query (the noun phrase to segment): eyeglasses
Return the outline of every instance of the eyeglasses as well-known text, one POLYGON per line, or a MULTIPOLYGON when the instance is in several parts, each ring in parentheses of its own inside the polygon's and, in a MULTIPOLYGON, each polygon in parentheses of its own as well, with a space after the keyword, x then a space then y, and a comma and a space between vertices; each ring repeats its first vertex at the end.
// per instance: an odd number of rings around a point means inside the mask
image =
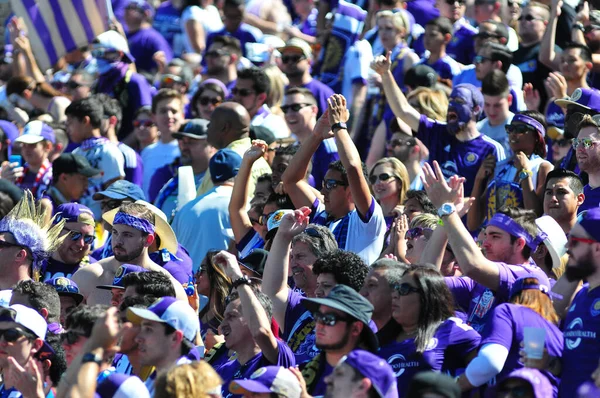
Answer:
POLYGON ((209 103, 215 106, 220 105, 218 104, 222 103, 222 99, 215 97, 200 97, 198 101, 201 105, 205 106, 209 104, 209 103))
POLYGON ((81 337, 88 337, 85 333, 76 331, 74 330, 70 330, 61 334, 61 342, 62 344, 73 345, 77 343, 81 337))
POLYGON ((71 236, 71 240, 74 241, 78 241, 83 238, 85 244, 92 244, 95 238, 93 235, 85 235, 78 231, 72 230, 67 228, 63 228, 63 231, 67 231, 71 236))
POLYGON ((583 149, 588 149, 594 146, 599 143, 600 143, 600 141, 594 140, 590 138, 585 138, 581 139, 577 138, 573 138, 572 143, 573 148, 576 150, 580 147, 585 148, 583 149))
POLYGON ((411 285, 407 283, 402 283, 400 284, 395 284, 392 286, 395 291, 401 296, 406 296, 412 293, 418 293, 422 290, 418 288, 411 285))
POLYGON ((572 140, 566 139, 560 139, 562 140, 557 140, 553 141, 553 145, 556 145, 563 148, 570 146, 571 146, 572 142, 572 140))
POLYGON ((476 55, 473 59, 474 64, 480 64, 486 61, 491 61, 491 58, 482 56, 480 55, 476 55))
POLYGON ((250 89, 243 88, 239 89, 236 87, 234 87, 231 91, 232 95, 235 96, 246 97, 251 95, 255 93, 255 91, 250 89))
POLYGON ((166 74, 161 76, 161 80, 160 80, 162 84, 172 85, 173 84, 179 84, 183 82, 182 78, 178 76, 170 74, 166 74))
POLYGON ((477 39, 482 39, 486 40, 487 39, 494 38, 496 39, 500 37, 499 35, 493 33, 487 32, 481 32, 473 36, 477 39))
POLYGON ((316 312, 312 314, 314 318, 317 323, 320 323, 326 326, 335 326, 337 322, 351 322, 352 320, 351 318, 345 317, 332 313, 324 314, 320 312, 316 312))
POLYGON ((33 339, 37 337, 18 328, 11 328, 9 329, 0 330, 0 338, 3 338, 5 342, 9 343, 13 343, 17 341, 22 337, 26 337, 28 339, 33 339))
POLYGON ((149 120, 134 120, 133 123, 132 122, 134 128, 141 128, 139 127, 148 128, 152 127, 156 124, 153 121, 148 119, 149 120))
POLYGON ((260 215, 258 221, 259 225, 267 225, 268 220, 272 214, 276 213, 274 212, 270 212, 272 213, 264 214, 260 215))
POLYGON ((382 182, 385 182, 391 179, 391 178, 395 178, 397 177, 386 173, 382 173, 378 175, 373 175, 369 176, 369 180, 371 184, 372 185, 376 184, 378 180, 382 182))
POLYGON ((412 240, 417 238, 421 236, 425 236, 426 239, 429 239, 433 233, 433 229, 429 228, 416 227, 409 229, 406 233, 406 239, 408 240, 412 240))
POLYGON ((5 248, 16 247, 21 248, 25 248, 21 245, 12 243, 4 241, 5 240, 0 240, 0 249, 5 248))
POLYGON ((507 134, 526 134, 529 132, 536 132, 537 130, 531 126, 523 124, 508 124, 510 125, 505 125, 505 129, 507 134))
POLYGON ((518 21, 522 21, 524 20, 529 22, 537 20, 543 20, 543 18, 535 17, 533 15, 529 14, 527 15, 521 15, 518 19, 518 21))
POLYGON ((445 0, 448 5, 454 5, 455 3, 459 3, 459 5, 464 5, 466 1, 464 0, 445 0))
POLYGON ((196 281, 200 278, 203 273, 207 272, 207 267, 205 266, 201 266, 199 270, 198 270, 194 276, 195 281, 196 281))
POLYGON ((300 61, 301 60, 305 59, 305 57, 301 55, 285 55, 281 57, 282 63, 286 64, 291 63, 296 63, 300 61))
POLYGON ((226 56, 230 55, 230 53, 223 49, 219 49, 215 50, 207 51, 205 54, 206 57, 215 57, 226 56))
POLYGON ((333 179, 327 179, 322 182, 322 186, 325 190, 330 191, 334 189, 339 186, 346 186, 349 184, 345 182, 333 179))
POLYGON ((280 108, 284 114, 287 114, 290 110, 294 112, 298 112, 302 109, 306 107, 311 105, 312 104, 302 103, 298 103, 296 104, 284 105, 280 107, 280 108))

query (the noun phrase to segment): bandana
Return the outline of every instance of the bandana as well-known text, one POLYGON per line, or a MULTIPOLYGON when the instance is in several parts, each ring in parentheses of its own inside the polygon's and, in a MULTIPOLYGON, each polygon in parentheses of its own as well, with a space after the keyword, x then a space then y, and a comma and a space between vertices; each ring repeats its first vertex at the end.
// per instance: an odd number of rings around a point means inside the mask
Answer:
POLYGON ((113 225, 126 225, 134 228, 140 231, 150 234, 155 234, 155 226, 148 221, 144 219, 139 218, 135 216, 121 212, 117 212, 115 216, 113 221, 113 225))
POLYGON ((548 236, 543 232, 539 232, 537 236, 533 237, 522 227, 516 222, 506 215, 497 212, 488 223, 487 226, 494 226, 504 231, 517 238, 523 238, 528 246, 533 250, 536 250, 539 244, 543 242, 548 236))
POLYGON ((515 114, 513 117, 511 124, 515 122, 518 122, 523 123, 535 128, 542 136, 543 137, 545 137, 546 133, 546 131, 542 124, 540 123, 536 120, 526 115, 520 114, 515 114))

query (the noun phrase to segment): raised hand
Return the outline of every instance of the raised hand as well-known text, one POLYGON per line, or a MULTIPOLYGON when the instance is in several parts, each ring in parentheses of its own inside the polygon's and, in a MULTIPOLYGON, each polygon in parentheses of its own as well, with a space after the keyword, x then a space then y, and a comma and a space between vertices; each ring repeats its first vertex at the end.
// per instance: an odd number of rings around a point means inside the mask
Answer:
POLYGON ((309 216, 312 210, 306 206, 296 210, 292 213, 285 214, 282 219, 278 229, 277 234, 282 236, 290 240, 295 236, 303 232, 306 228, 309 222, 309 216))
POLYGON ((332 126, 337 123, 343 122, 347 122, 349 118, 349 112, 346 106, 346 100, 344 96, 339 94, 335 94, 328 99, 328 113, 329 125, 332 126))
POLYGON ((42 364, 41 366, 35 358, 30 358, 27 364, 23 367, 12 357, 7 357, 8 369, 5 369, 4 373, 5 383, 7 387, 14 387, 21 393, 23 397, 45 397, 44 388, 44 376, 42 364))
POLYGON ((227 276, 233 281, 243 277, 243 273, 242 273, 238 262, 236 256, 226 251, 222 250, 213 257, 213 263, 221 267, 224 271, 227 276))
POLYGON ((313 135, 322 140, 334 137, 334 135, 330 128, 329 117, 329 109, 326 109, 325 111, 318 120, 313 131, 313 135))
MULTIPOLYGON (((424 186, 428 196, 436 208, 440 207, 445 203, 456 203, 459 192, 458 187, 454 186, 454 188, 450 187, 446 181, 439 165, 437 161, 433 161, 433 168, 429 163, 425 163, 423 169, 424 175, 422 178, 424 186)), ((457 177, 459 181, 464 182, 464 177, 457 177)))
POLYGON ((468 210, 471 208, 474 203, 476 198, 472 197, 468 198, 464 198, 464 180, 459 177, 455 175, 451 177, 448 183, 451 188, 457 192, 456 198, 454 204, 456 208, 458 216, 462 217, 467 214, 468 210))
POLYGON ((541 103, 541 100, 539 92, 537 89, 535 89, 531 83, 525 83, 523 89, 523 94, 525 103, 528 110, 538 110, 541 103))
POLYGON ((264 156, 268 149, 268 145, 265 141, 261 140, 252 140, 252 146, 244 153, 243 160, 247 160, 253 163, 259 159, 264 156))
POLYGON ((390 70, 391 66, 391 51, 388 51, 385 56, 381 55, 376 57, 371 63, 370 67, 377 73, 382 76, 390 70))
POLYGON ((566 80, 563 75, 557 72, 551 72, 547 78, 545 79, 544 84, 546 88, 553 98, 563 98, 567 97, 567 84, 566 80))

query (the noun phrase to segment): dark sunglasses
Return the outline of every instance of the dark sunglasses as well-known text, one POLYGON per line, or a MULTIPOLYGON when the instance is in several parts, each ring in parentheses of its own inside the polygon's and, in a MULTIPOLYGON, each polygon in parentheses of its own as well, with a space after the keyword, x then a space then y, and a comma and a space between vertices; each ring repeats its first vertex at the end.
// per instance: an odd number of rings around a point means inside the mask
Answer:
POLYGON ((341 181, 333 179, 328 179, 323 181, 322 186, 325 190, 330 191, 334 189, 339 186, 348 186, 348 183, 341 181))
POLYGON ((63 228, 63 231, 67 231, 70 235, 71 240, 73 241, 77 241, 81 239, 83 236, 84 242, 84 243, 88 245, 93 243, 95 237, 92 235, 85 235, 78 231, 72 230, 67 228, 63 228))
POLYGON ((459 3, 460 5, 464 5, 466 2, 466 0, 445 0, 448 5, 454 5, 455 3, 459 3))
POLYGON ((528 125, 522 124, 508 124, 510 125, 505 125, 505 129, 507 134, 526 134, 529 132, 537 132, 537 130, 533 127, 528 125))
POLYGON ((406 232, 406 239, 408 240, 412 240, 417 238, 420 236, 425 236, 426 239, 429 239, 431 237, 433 230, 430 228, 415 227, 410 229, 406 232))
POLYGON ((499 38, 500 36, 496 34, 488 32, 480 32, 482 33, 476 33, 478 34, 474 35, 474 38, 478 39, 482 39, 499 38))
POLYGON ((217 49, 219 50, 215 50, 207 51, 205 55, 205 56, 210 57, 214 57, 227 56, 231 54, 225 50, 221 49, 217 49))
POLYGON ((529 14, 527 15, 521 15, 518 19, 518 21, 523 21, 521 20, 530 21, 539 20, 543 20, 543 18, 535 17, 533 15, 529 14))
POLYGON ((307 228, 301 233, 303 233, 311 237, 318 238, 322 238, 322 236, 319 232, 319 231, 314 228, 310 227, 308 228, 307 228))
POLYGON ((133 123, 132 122, 134 128, 138 128, 143 127, 147 128, 152 127, 156 124, 153 121, 148 119, 149 120, 134 120, 133 123))
POLYGON ((560 139, 562 140, 557 140, 553 141, 553 145, 555 144, 563 148, 568 147, 572 145, 572 141, 568 139, 560 139))
POLYGON ((395 284, 392 286, 395 291, 401 296, 406 296, 412 293, 418 293, 422 290, 418 288, 411 285, 407 283, 401 283, 399 284, 395 284))
POLYGON ((84 333, 72 330, 70 330, 61 334, 61 343, 64 344, 73 345, 77 343, 81 337, 87 337, 84 333))
POLYGON ((215 106, 220 105, 218 104, 222 103, 222 99, 214 97, 200 97, 198 101, 201 105, 205 106, 209 104, 209 103, 215 106))
POLYGON ((166 74, 162 76, 161 77, 161 83, 170 85, 173 84, 179 84, 183 82, 182 78, 178 76, 170 74, 166 74))
POLYGON ((88 85, 82 84, 75 81, 70 80, 63 85, 68 88, 73 90, 83 86, 88 87, 88 85))
POLYGON ((246 89, 246 88, 239 89, 236 87, 234 87, 231 91, 232 95, 235 96, 246 97, 253 94, 255 91, 250 89, 246 89))
POLYGON ((316 322, 328 326, 335 326, 337 322, 350 322, 354 320, 348 317, 344 317, 333 313, 324 314, 320 312, 314 312, 313 316, 316 322))
POLYGON ((205 266, 201 266, 199 270, 198 270, 194 276, 194 282, 196 282, 200 277, 203 273, 207 272, 207 267, 205 266))
POLYGON ((274 215, 274 212, 270 212, 272 213, 265 214, 261 214, 259 217, 258 221, 259 225, 267 225, 268 220, 273 213, 274 215))
POLYGON ((8 242, 1 240, 0 241, 0 249, 3 248, 7 248, 14 247, 23 248, 23 246, 18 244, 8 242))
POLYGON ((14 328, 0 330, 0 338, 3 338, 5 342, 9 343, 13 343, 20 339, 20 338, 24 336, 28 339, 33 339, 37 337, 32 334, 24 331, 20 329, 14 328))
POLYGON ((492 60, 488 57, 485 57, 480 55, 476 55, 473 59, 474 64, 480 64, 486 61, 490 61, 492 60))
POLYGON ((281 57, 282 63, 286 64, 291 63, 296 63, 300 61, 301 60, 305 59, 305 57, 301 55, 285 55, 281 57))
POLYGON ((280 108, 284 114, 287 114, 290 110, 294 112, 298 112, 302 109, 306 107, 311 105, 312 104, 302 103, 298 103, 296 104, 284 105, 280 107, 280 108))
POLYGON ((114 200, 108 200, 104 201, 103 200, 101 204, 102 208, 106 208, 110 210, 117 208, 124 202, 120 200, 116 200, 112 199, 114 200))
POLYGON ((395 176, 387 174, 388 173, 382 173, 378 175, 373 175, 369 176, 369 180, 371 184, 372 185, 376 184, 378 180, 384 182, 385 182, 392 178, 396 178, 395 176))

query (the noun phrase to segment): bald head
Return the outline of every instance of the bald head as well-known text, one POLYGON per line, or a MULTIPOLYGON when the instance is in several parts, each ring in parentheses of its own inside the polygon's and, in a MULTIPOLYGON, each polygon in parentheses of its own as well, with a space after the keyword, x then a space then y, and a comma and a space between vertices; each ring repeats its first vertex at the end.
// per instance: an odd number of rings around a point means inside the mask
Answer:
POLYGON ((209 143, 218 149, 224 148, 233 141, 243 138, 248 136, 251 118, 248 112, 241 104, 233 102, 226 102, 216 107, 211 116, 210 122, 207 133, 207 138, 209 143))

